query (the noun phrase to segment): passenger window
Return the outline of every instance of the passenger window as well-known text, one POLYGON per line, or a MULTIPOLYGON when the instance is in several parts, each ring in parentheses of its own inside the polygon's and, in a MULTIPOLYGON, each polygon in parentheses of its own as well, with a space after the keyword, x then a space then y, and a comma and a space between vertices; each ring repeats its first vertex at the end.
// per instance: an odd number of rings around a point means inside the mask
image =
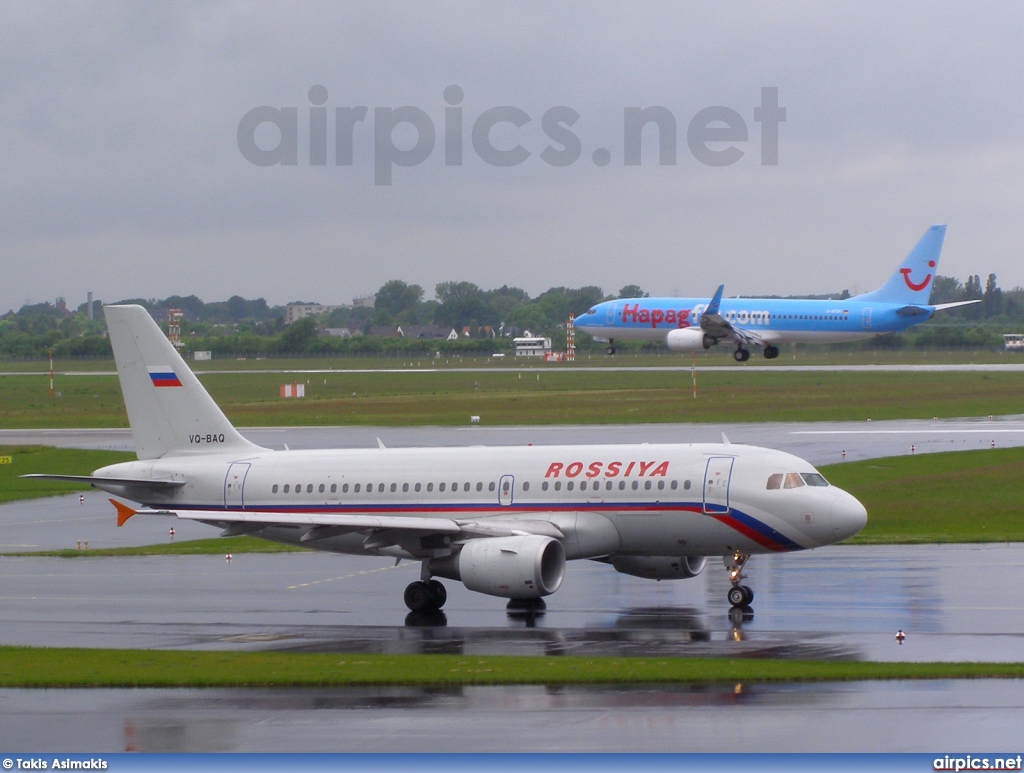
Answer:
POLYGON ((547 481, 543 481, 545 482, 542 482, 542 491, 548 491, 549 485, 547 481))
POLYGON ((522 484, 522 488, 524 492, 529 491, 530 486, 529 482, 525 482, 522 484))
POLYGON ((678 482, 677 480, 673 480, 672 482, 671 480, 670 486, 671 490, 677 490, 678 486, 678 482))
POLYGON ((658 486, 657 486, 659 490, 664 490, 665 484, 664 480, 659 480, 658 482, 658 486))
POLYGON ((784 481, 783 488, 790 489, 804 486, 805 485, 799 474, 795 473, 786 473, 784 481))
POLYGON ((279 488, 278 484, 274 484, 272 487, 272 493, 278 493, 279 488))
POLYGON ((570 491, 574 490, 574 483, 573 481, 569 481, 566 487, 568 491, 570 491))
POLYGON ((409 490, 409 484, 407 483, 403 483, 402 490, 404 492, 408 492, 409 490))
POLYGON ((331 484, 331 486, 330 490, 332 494, 337 492, 337 484, 331 484))
POLYGON ((312 493, 313 491, 313 484, 307 484, 307 488, 306 489, 307 493, 312 493))
POLYGON ((781 488, 782 481, 784 476, 780 473, 769 475, 766 488, 768 490, 775 490, 781 488))
POLYGON ((607 481, 605 486, 606 490, 611 491, 613 487, 613 485, 612 481, 607 481))
POLYGON ((325 491, 325 484, 320 484, 318 488, 319 493, 324 493, 325 491))
POLYGON ((347 484, 343 484, 342 488, 342 492, 344 493, 348 493, 349 489, 349 484, 345 483, 347 484))
POLYGON ((439 484, 438 488, 439 492, 444 492, 446 488, 446 484, 443 482, 439 484))
MULTIPOLYGON (((381 482, 378 486, 378 492, 383 493, 385 489, 385 484, 381 482)), ((393 487, 396 484, 392 484, 393 487)))
POLYGON ((417 492, 417 493, 421 491, 421 485, 418 481, 414 487, 415 492, 417 492))
POLYGON ((625 481, 619 481, 619 490, 625 490, 626 486, 626 485, 625 481))
POLYGON ((358 484, 354 484, 354 493, 359 493, 361 488, 361 484, 357 483, 358 484))
POLYGON ((488 489, 490 492, 494 492, 496 488, 494 480, 489 483, 488 489))
POLYGON ((433 490, 433 483, 431 482, 429 483, 428 483, 426 488, 427 492, 432 492, 433 490))
POLYGON ((554 489, 557 491, 561 490, 561 483, 560 481, 556 481, 554 485, 554 489))
POLYGON ((587 482, 585 481, 581 481, 580 486, 580 490, 583 491, 587 489, 587 482))
POLYGON ((468 481, 464 485, 464 489, 462 489, 466 492, 470 491, 471 485, 468 481))
POLYGON ((639 489, 639 482, 634 480, 632 483, 632 488, 634 491, 639 489))
POLYGON ((289 484, 285 484, 283 488, 283 493, 289 493, 290 489, 290 485, 289 484))
POLYGON ((483 490, 483 486, 482 482, 478 482, 476 485, 476 490, 477 492, 481 492, 483 490))
POLYGON ((685 481, 684 482, 684 487, 683 485, 684 490, 689 490, 691 487, 691 481, 687 480, 685 481))
POLYGON ((391 483, 390 486, 390 491, 394 494, 397 490, 397 483, 391 483))

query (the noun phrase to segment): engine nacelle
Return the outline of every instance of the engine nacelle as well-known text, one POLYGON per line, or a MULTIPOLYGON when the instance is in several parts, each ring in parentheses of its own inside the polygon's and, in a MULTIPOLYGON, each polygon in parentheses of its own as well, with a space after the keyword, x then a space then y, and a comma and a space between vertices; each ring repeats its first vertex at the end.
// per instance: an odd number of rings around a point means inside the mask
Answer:
POLYGON ((710 349, 716 342, 712 337, 707 335, 700 328, 683 328, 670 330, 667 335, 666 342, 669 349, 675 351, 692 352, 710 349))
POLYGON ((661 556, 647 557, 619 556, 612 559, 612 565, 618 572, 647 579, 662 580, 685 579, 697 576, 704 570, 707 559, 702 556, 661 556))
POLYGON ((462 581, 468 589, 490 595, 513 599, 535 599, 552 594, 559 588, 564 575, 566 559, 562 545, 558 540, 540 535, 527 535, 511 537, 481 538, 467 542, 454 560, 444 559, 431 561, 430 569, 433 574, 462 581))

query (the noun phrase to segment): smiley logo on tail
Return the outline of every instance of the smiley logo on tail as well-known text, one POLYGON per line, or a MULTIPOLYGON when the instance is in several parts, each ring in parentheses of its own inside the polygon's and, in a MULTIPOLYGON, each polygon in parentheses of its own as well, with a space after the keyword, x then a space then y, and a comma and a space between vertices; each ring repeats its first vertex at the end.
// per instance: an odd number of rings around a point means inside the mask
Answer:
MULTIPOLYGON (((927 274, 925 278, 922 282, 918 283, 913 282, 910 277, 912 269, 910 268, 901 268, 899 272, 903 275, 906 285, 913 291, 918 292, 925 289, 929 284, 932 277, 931 273, 927 274)), ((934 268, 937 263, 933 260, 928 262, 929 268, 934 268)))

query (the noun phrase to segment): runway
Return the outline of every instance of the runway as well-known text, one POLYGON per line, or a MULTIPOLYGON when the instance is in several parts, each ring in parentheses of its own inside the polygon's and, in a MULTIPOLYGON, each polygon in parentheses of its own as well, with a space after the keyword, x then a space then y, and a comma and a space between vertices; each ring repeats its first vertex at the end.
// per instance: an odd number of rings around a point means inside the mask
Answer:
MULTIPOLYGON (((418 574, 415 563, 314 553, 220 556, 56 559, 0 556, 0 644, 63 646, 405 653, 649 655, 896 660, 1019 660, 1024 652, 1024 545, 832 547, 807 552, 754 557, 748 565, 749 582, 756 590, 753 616, 729 616, 725 570, 716 558, 698 579, 658 583, 618 574, 604 564, 573 562, 543 616, 509 617, 502 600, 476 594, 451 581, 444 615, 424 619, 406 612, 401 591, 418 574), (902 646, 893 638, 897 628, 908 634, 902 646)), ((951 682, 611 689, 480 688, 457 690, 0 691, 0 746, 36 750, 79 750, 208 751, 920 751, 1005 747, 1024 720, 1024 699, 1018 682, 951 682)), ((271 447, 375 446, 378 435, 389 445, 447 445, 566 442, 717 440, 723 429, 733 442, 775 445, 822 465, 846 451, 848 460, 935 449, 1022 445, 1024 420, 1015 418, 949 421, 649 427, 249 429, 246 436, 271 447)), ((112 509, 100 492, 89 492, 82 506, 76 496, 0 507, 0 550, 66 547, 86 538, 92 547, 170 540, 163 518, 114 528, 112 509)), ((49 433, 50 444, 131 444, 126 432, 49 433)), ((216 530, 196 524, 188 535, 177 522, 175 539, 214 536, 216 530)))

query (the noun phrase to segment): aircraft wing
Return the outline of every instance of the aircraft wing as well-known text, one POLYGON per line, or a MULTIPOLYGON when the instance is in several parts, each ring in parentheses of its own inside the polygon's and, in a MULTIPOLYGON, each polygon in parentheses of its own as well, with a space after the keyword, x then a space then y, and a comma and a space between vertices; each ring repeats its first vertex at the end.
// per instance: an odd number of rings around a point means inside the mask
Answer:
POLYGON ((117 512, 117 525, 121 526, 134 515, 163 515, 224 526, 224 536, 236 536, 275 526, 308 527, 309 531, 300 539, 303 543, 351 532, 363 532, 367 534, 366 548, 377 548, 400 543, 403 537, 446 535, 454 542, 480 538, 536 534, 560 539, 564 538, 562 531, 549 521, 498 518, 482 519, 380 515, 369 513, 290 512, 251 510, 166 510, 150 509, 136 510, 111 498, 117 512))
POLYGON ((707 307, 700 317, 700 326, 702 331, 718 341, 733 341, 749 345, 764 346, 765 342, 761 336, 746 329, 735 325, 726 320, 719 312, 721 300, 724 290, 724 285, 720 285, 707 307))

